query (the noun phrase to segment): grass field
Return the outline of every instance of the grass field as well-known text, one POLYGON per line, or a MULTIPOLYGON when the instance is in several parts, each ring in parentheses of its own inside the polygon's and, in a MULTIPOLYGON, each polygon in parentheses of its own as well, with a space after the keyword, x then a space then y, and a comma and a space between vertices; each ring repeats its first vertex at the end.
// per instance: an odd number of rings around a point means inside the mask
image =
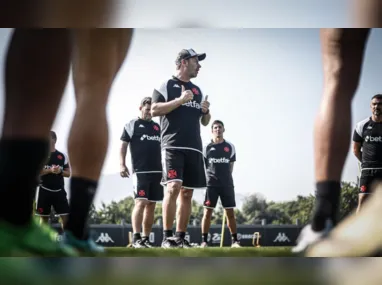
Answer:
POLYGON ((114 247, 110 248, 106 248, 106 256, 111 257, 294 257, 290 247, 262 247, 258 248, 254 247, 232 248, 227 247, 205 248, 179 249, 164 249, 160 248, 144 249, 138 249, 122 247, 114 247))

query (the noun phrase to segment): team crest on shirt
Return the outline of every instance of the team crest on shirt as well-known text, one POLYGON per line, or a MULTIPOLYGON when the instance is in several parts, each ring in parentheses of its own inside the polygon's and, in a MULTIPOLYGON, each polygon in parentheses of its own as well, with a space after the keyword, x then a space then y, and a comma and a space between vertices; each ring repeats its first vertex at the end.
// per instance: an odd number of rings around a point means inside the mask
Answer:
POLYGON ((169 170, 167 176, 169 177, 167 178, 174 179, 177 177, 177 173, 176 170, 169 170))
POLYGON ((153 128, 155 131, 159 131, 159 127, 156 125, 154 125, 153 128))
POLYGON ((231 151, 230 150, 229 147, 224 147, 224 151, 227 152, 231 151))
POLYGON ((197 88, 193 88, 191 89, 194 95, 199 95, 200 94, 198 89, 197 88))
POLYGON ((59 154, 57 157, 58 159, 62 160, 63 158, 63 156, 59 154))

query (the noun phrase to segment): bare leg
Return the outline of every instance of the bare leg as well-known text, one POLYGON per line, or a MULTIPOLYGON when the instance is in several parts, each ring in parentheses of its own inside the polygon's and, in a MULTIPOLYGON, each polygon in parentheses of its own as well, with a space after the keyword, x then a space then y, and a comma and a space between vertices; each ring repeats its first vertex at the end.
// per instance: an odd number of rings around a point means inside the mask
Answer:
POLYGON ((227 224, 231 234, 232 240, 234 242, 238 242, 237 235, 237 226, 236 222, 235 213, 233 208, 229 209, 225 209, 225 211, 227 218, 227 224))
POLYGON ((201 227, 202 235, 202 243, 206 243, 208 242, 207 240, 210 227, 212 215, 213 213, 213 209, 208 208, 204 208, 204 212, 202 220, 202 229, 201 227))
POLYGON ((149 201, 141 199, 136 199, 135 201, 135 205, 132 213, 132 217, 133 237, 133 243, 140 239, 141 239, 141 231, 144 213, 145 208, 149 201))
POLYGON ((176 206, 177 198, 178 198, 181 186, 181 182, 175 181, 177 182, 171 182, 167 184, 167 191, 165 191, 164 196, 162 208, 163 224, 164 235, 164 239, 174 236, 172 230, 175 217, 176 213, 176 206))
POLYGON ((324 73, 324 90, 321 104, 316 121, 314 134, 315 144, 315 176, 317 184, 316 205, 313 216, 312 227, 313 231, 320 231, 324 229, 326 221, 330 220, 336 225, 336 216, 339 202, 340 190, 340 184, 342 172, 349 147, 349 141, 351 130, 351 107, 352 99, 358 86, 365 46, 369 33, 369 29, 321 29, 321 35, 324 73))
POLYGON ((382 2, 378 0, 374 0, 362 1, 354 0, 353 11, 355 15, 355 27, 360 28, 382 28, 382 2))
POLYGON ((77 107, 68 142, 68 150, 72 168, 71 189, 71 210, 68 221, 67 228, 77 239, 87 239, 87 234, 85 228, 89 211, 97 188, 108 145, 108 126, 106 114, 106 109, 110 90, 115 77, 119 70, 124 60, 129 47, 132 34, 132 29, 79 29, 74 31, 73 77, 76 95, 77 107))
POLYGON ((5 114, 0 147, 0 190, 1 194, 0 205, 0 219, 16 225, 24 225, 30 222, 33 209, 33 202, 35 190, 38 183, 38 177, 49 151, 49 133, 57 112, 68 77, 70 57, 70 46, 68 30, 62 29, 16 29, 13 34, 8 49, 5 70, 5 114), (20 171, 21 164, 26 171, 20 171), (14 209, 19 209, 15 213, 14 209))
POLYGON ((143 226, 143 236, 144 238, 148 238, 151 232, 154 221, 154 217, 156 204, 155 202, 149 202, 146 206, 144 211, 143 226))
POLYGON ((180 192, 179 199, 179 205, 177 213, 177 215, 176 236, 180 237, 180 238, 184 239, 187 230, 190 217, 192 208, 192 202, 193 190, 187 189, 182 188, 180 192))

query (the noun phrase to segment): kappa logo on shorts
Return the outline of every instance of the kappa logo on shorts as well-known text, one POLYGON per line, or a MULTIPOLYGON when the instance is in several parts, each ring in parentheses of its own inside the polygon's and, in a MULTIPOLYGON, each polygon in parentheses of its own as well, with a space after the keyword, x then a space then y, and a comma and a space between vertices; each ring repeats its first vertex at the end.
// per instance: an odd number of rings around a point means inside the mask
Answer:
POLYGON ((37 212, 38 211, 41 215, 43 212, 43 208, 38 208, 37 212))
POLYGON ((177 177, 177 171, 175 170, 169 170, 167 176, 169 177, 167 178, 174 179, 177 177))
POLYGON ((362 185, 360 188, 361 192, 366 192, 367 188, 365 185, 362 185))
POLYGON ((210 206, 211 203, 210 200, 207 200, 205 203, 206 206, 210 206))
POLYGON ((138 192, 138 196, 142 197, 145 196, 145 191, 143 190, 139 190, 138 192))

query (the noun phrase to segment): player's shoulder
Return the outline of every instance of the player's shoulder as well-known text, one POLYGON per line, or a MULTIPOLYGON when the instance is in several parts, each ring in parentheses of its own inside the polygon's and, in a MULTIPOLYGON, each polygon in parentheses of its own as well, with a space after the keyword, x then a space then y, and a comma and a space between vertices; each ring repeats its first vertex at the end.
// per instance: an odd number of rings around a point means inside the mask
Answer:
POLYGON ((171 77, 167 78, 163 79, 163 78, 157 82, 155 90, 160 91, 164 89, 167 89, 171 84, 175 84, 176 82, 176 80, 174 78, 171 77))
POLYGON ((367 127, 371 122, 371 118, 369 117, 366 118, 356 123, 355 130, 359 135, 362 135, 363 132, 366 126, 367 127))
POLYGON ((134 118, 130 120, 124 125, 127 126, 133 126, 138 122, 139 118, 134 118))
POLYGON ((230 141, 226 140, 224 142, 225 146, 231 147, 231 149, 235 149, 235 145, 230 141))
POLYGON ((154 127, 156 126, 156 127, 160 128, 160 124, 157 122, 153 120, 152 119, 149 123, 154 127))
POLYGON ((370 123, 371 122, 371 118, 369 117, 366 118, 361 120, 356 123, 356 127, 365 126, 365 125, 370 123))

